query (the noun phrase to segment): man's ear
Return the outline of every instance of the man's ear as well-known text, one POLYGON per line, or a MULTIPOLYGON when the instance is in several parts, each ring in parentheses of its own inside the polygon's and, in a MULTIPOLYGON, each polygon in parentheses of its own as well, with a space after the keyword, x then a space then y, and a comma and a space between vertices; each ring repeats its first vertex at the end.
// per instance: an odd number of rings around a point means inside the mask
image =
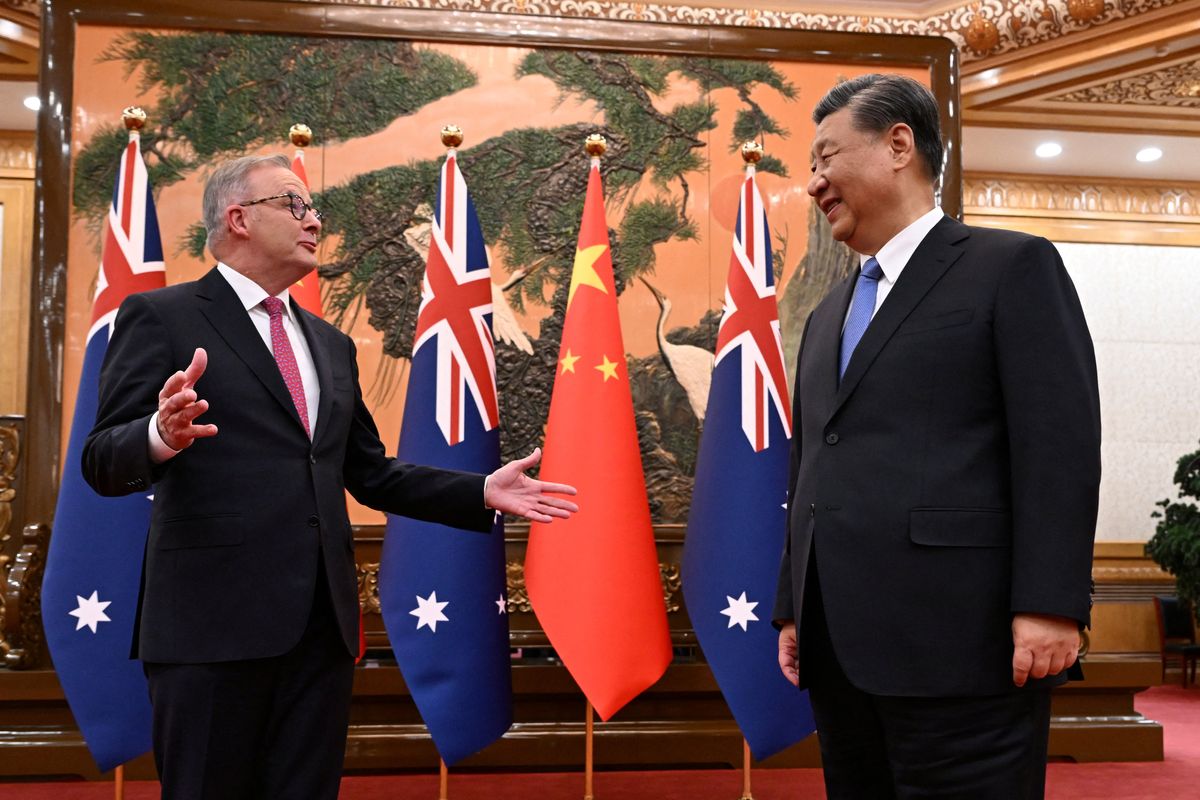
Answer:
POLYGON ((237 204, 233 204, 226 207, 225 212, 225 217, 228 234, 236 238, 249 238, 248 224, 249 208, 237 204))
POLYGON ((911 128, 906 123, 896 123, 888 131, 886 135, 893 162, 894 169, 899 170, 908 167, 916 157, 915 137, 911 128))

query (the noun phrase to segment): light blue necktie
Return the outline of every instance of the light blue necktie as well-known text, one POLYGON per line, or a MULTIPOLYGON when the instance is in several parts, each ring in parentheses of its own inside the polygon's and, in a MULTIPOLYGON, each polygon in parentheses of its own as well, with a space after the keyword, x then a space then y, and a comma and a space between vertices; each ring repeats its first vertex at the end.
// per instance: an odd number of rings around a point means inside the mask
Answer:
POLYGON ((854 351, 865 332, 874 312, 878 282, 883 273, 876 259, 872 256, 865 263, 856 282, 850 311, 842 334, 839 365, 839 381, 844 374, 854 351))

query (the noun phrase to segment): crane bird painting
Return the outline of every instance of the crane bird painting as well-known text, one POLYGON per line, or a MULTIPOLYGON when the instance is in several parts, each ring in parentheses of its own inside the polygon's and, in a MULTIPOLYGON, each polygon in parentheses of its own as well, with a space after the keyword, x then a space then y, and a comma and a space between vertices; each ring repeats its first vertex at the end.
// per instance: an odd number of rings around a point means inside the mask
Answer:
POLYGON ((660 352, 671 373, 685 392, 691 408, 697 419, 702 423, 705 416, 715 357, 713 353, 697 346, 671 343, 666 337, 666 322, 671 310, 671 302, 666 296, 643 278, 638 278, 653 294, 660 308, 656 331, 656 336, 660 352))

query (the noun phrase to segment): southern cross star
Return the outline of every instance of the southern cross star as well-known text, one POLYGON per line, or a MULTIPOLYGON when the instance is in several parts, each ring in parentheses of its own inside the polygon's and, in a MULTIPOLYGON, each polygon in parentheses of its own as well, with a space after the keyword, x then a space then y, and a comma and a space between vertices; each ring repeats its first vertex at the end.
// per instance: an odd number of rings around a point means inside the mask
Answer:
POLYGON ((436 591, 432 591, 428 598, 415 597, 419 606, 408 613, 418 618, 417 629, 427 625, 436 634, 436 623, 449 621, 446 615, 441 611, 449 604, 449 601, 439 602, 436 596, 436 591))
POLYGON ((728 606, 719 613, 729 617, 728 629, 740 624, 743 631, 748 630, 748 621, 758 621, 758 617, 753 613, 753 609, 757 606, 759 602, 748 602, 744 590, 738 599, 727 596, 728 606))
POLYGON ((112 601, 98 601, 98 591, 94 590, 90 597, 86 599, 77 595, 78 607, 68 613, 77 618, 76 631, 86 626, 90 629, 92 633, 98 633, 98 622, 111 622, 105 611, 112 601))

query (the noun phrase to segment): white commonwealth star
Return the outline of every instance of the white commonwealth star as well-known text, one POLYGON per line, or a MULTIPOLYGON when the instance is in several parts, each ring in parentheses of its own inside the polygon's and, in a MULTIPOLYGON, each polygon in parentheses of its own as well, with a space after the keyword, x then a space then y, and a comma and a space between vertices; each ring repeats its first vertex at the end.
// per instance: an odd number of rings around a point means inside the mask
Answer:
POLYGON ((416 597, 418 607, 408 613, 418 618, 417 627, 418 631, 422 626, 427 626, 436 634, 436 623, 449 621, 442 611, 449 603, 449 601, 439 602, 436 596, 436 591, 432 591, 429 598, 416 597))
POLYGON ((86 626, 90 629, 92 633, 98 633, 98 622, 108 622, 112 620, 104 613, 111 601, 98 601, 98 591, 94 590, 90 597, 86 599, 77 595, 78 607, 68 613, 77 618, 76 631, 86 626))
POLYGON ((503 594, 501 594, 496 602, 498 609, 498 614, 501 615, 506 613, 506 602, 505 598, 503 594))
POLYGON ((751 621, 758 621, 758 617, 753 613, 753 609, 757 606, 759 602, 748 602, 744 590, 737 599, 727 595, 728 607, 719 613, 729 617, 728 629, 740 624, 743 631, 748 630, 747 624, 751 621))

